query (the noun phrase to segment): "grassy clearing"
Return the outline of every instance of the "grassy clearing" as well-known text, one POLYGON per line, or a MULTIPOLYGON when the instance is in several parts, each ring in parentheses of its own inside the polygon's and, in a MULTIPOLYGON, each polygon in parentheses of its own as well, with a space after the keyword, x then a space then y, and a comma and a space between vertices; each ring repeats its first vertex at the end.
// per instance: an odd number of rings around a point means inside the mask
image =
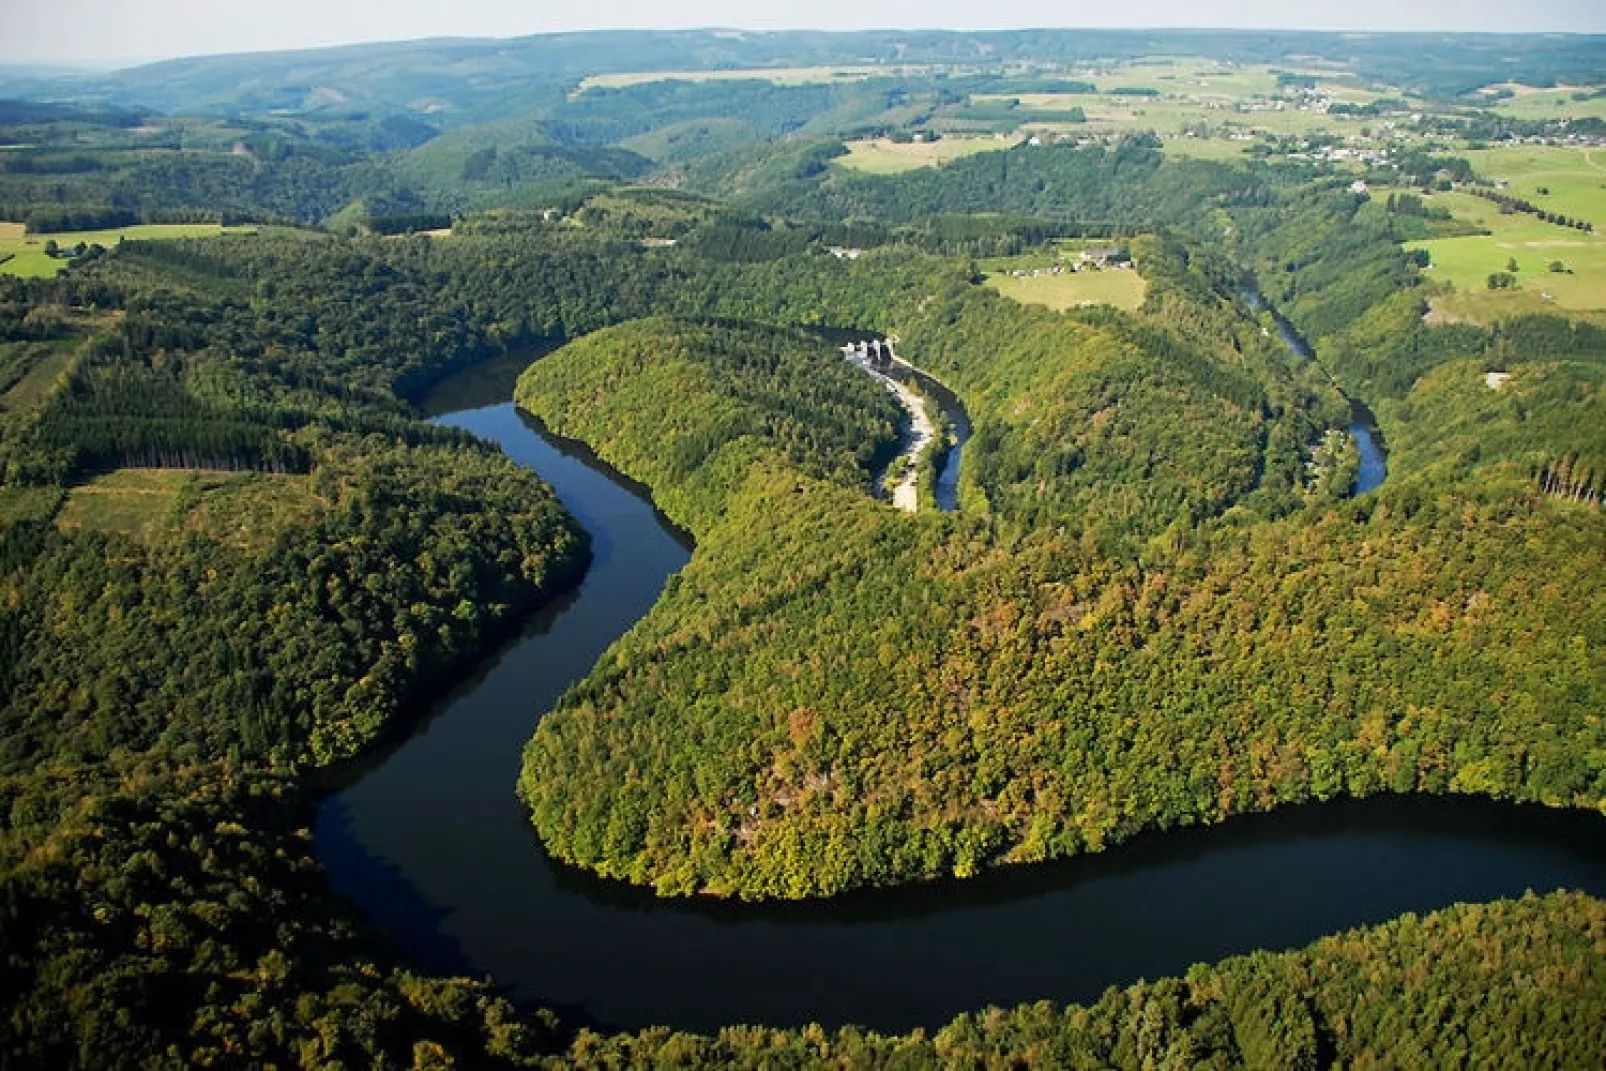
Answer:
POLYGON ((82 242, 88 245, 98 244, 110 248, 122 240, 171 240, 184 238, 213 237, 228 233, 255 233, 255 228, 224 228, 216 224, 176 224, 138 225, 116 229, 39 235, 27 234, 21 223, 0 222, 0 258, 10 257, 0 264, 0 272, 25 277, 51 278, 63 269, 65 262, 48 257, 43 250, 47 241, 54 240, 60 247, 67 248, 82 242))
POLYGON ((1019 303, 1041 305, 1059 311, 1091 304, 1107 304, 1131 311, 1140 307, 1147 293, 1147 281, 1134 269, 1107 269, 1021 277, 999 272, 988 272, 985 284, 1019 303))
POLYGON ((1589 87, 1568 87, 1545 89, 1508 83, 1504 88, 1512 89, 1516 95, 1494 103, 1492 109, 1500 114, 1518 119, 1535 120, 1557 118, 1606 118, 1606 96, 1589 96, 1594 91, 1589 87), (1581 94, 1589 98, 1581 101, 1573 98, 1581 94))
POLYGON ((70 366, 77 344, 76 339, 47 344, 29 343, 9 344, 0 348, 0 356, 8 365, 13 359, 27 363, 27 370, 0 395, 0 411, 14 413, 34 408, 44 401, 59 377, 70 366))
MULTIPOLYGON (((1434 296, 1430 301, 1429 321, 1435 323, 1470 323, 1488 327, 1502 320, 1518 316, 1539 313, 1555 313, 1557 308, 1554 302, 1546 301, 1536 290, 1491 291, 1485 290, 1452 291, 1434 296)), ((1606 311, 1590 311, 1568 310, 1570 317, 1606 327, 1606 311)))
POLYGON ((1472 151, 1464 153, 1481 175, 1509 182, 1512 190, 1544 209, 1587 220, 1595 224, 1597 231, 1606 232, 1606 150, 1547 146, 1521 146, 1512 148, 1472 151))
POLYGON ((247 548, 265 546, 280 532, 306 521, 325 505, 311 489, 309 477, 196 470, 121 469, 70 489, 55 522, 63 530, 92 530, 124 533, 146 542, 190 532, 200 532, 220 542, 247 548))
MULTIPOLYGON (((1468 194, 1437 194, 1431 202, 1489 230, 1491 234, 1408 243, 1407 249, 1427 248, 1433 261, 1427 277, 1450 285, 1463 294, 1489 296, 1487 282, 1490 274, 1510 271, 1510 262, 1515 259, 1517 286, 1548 307, 1571 310, 1606 310, 1606 236, 1589 234, 1543 222, 1527 214, 1501 215, 1497 206, 1468 194), (1564 273, 1551 272, 1548 266, 1558 260, 1569 270, 1564 273)), ((1461 301, 1461 314, 1471 319, 1482 319, 1498 305, 1477 311, 1477 301, 1461 301)), ((1512 299, 1498 295, 1504 303, 1512 299)))
POLYGON ((1169 157, 1183 157, 1223 162, 1236 162, 1244 160, 1247 150, 1256 142, 1221 138, 1175 137, 1166 139, 1162 144, 1162 151, 1169 157))
POLYGON ((834 161, 839 165, 872 174, 894 174, 943 164, 955 159, 975 153, 1009 148, 1020 142, 1020 137, 964 137, 950 136, 934 142, 895 143, 887 139, 849 142, 849 154, 834 161))

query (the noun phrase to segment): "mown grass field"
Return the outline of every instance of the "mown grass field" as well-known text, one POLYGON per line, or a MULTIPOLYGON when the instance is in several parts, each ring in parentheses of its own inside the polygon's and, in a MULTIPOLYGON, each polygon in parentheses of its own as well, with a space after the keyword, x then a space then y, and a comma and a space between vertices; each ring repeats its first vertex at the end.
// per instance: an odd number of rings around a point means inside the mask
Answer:
POLYGON ((1091 304, 1107 304, 1131 311, 1137 309, 1145 298, 1148 284, 1135 269, 1109 269, 1102 271, 1067 272, 1057 275, 1017 278, 1005 272, 988 272, 985 277, 986 285, 1019 303, 1041 305, 1059 311, 1091 304))
POLYGON ((1016 136, 1004 138, 990 137, 958 137, 950 136, 934 142, 895 143, 887 139, 848 142, 849 154, 834 161, 838 165, 872 174, 895 174, 943 164, 955 159, 975 153, 1009 148, 1023 140, 1016 136))
POLYGON ((1528 214, 1502 215, 1495 204, 1465 193, 1435 194, 1430 203, 1450 209, 1457 218, 1469 220, 1489 230, 1490 234, 1407 243, 1407 248, 1428 250, 1433 265, 1424 272, 1428 278, 1450 284, 1463 296, 1458 303, 1462 318, 1481 320, 1496 306, 1514 307, 1516 301, 1569 310, 1606 310, 1606 237, 1546 223, 1528 214), (1515 259, 1518 288, 1530 299, 1517 299, 1488 290, 1489 275, 1509 271, 1510 262, 1515 259), (1569 270, 1560 273, 1549 270, 1551 263, 1559 261, 1569 270), (1487 308, 1479 309, 1480 298, 1487 308))
POLYGON ((1510 148, 1469 151, 1464 154, 1482 176, 1508 181, 1512 190, 1542 208, 1593 222, 1598 232, 1606 233, 1606 149, 1589 149, 1560 146, 1519 146, 1510 148))
POLYGON ((146 542, 194 531, 235 546, 258 547, 269 543, 280 532, 306 521, 325 505, 311 489, 309 477, 200 470, 122 469, 96 477, 70 489, 56 517, 56 525, 63 530, 92 530, 124 533, 146 542))
POLYGON ((1583 87, 1567 87, 1544 89, 1513 84, 1507 84, 1504 88, 1513 89, 1515 96, 1503 99, 1493 104, 1492 109, 1500 114, 1520 119, 1579 118, 1606 118, 1606 96, 1594 96, 1591 89, 1583 87), (1589 98, 1581 101, 1573 98, 1581 94, 1589 98))
POLYGON ((1162 150, 1167 156, 1184 157, 1222 162, 1236 162, 1244 160, 1247 150, 1256 142, 1217 137, 1205 138, 1180 136, 1167 138, 1162 142, 1162 150))
POLYGON ((138 225, 116 229, 39 235, 27 234, 21 223, 0 222, 0 272, 24 277, 47 278, 59 274, 66 261, 49 258, 44 251, 46 242, 54 239, 61 248, 69 248, 82 241, 87 245, 98 244, 110 248, 122 240, 166 240, 200 237, 212 237, 227 233, 253 233, 255 228, 224 228, 216 224, 182 224, 138 225))

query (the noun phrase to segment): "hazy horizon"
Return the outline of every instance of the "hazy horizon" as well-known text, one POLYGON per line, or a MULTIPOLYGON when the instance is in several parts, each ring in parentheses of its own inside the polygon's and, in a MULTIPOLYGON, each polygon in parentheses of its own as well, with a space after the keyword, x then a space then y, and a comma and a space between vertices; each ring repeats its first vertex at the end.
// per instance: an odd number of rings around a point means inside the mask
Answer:
POLYGON ((560 13, 533 12, 511 0, 472 0, 446 12, 427 0, 359 0, 333 7, 308 0, 287 0, 271 5, 216 5, 205 0, 15 0, 7 35, 0 39, 0 65, 106 69, 202 55, 299 50, 433 38, 511 38, 543 33, 633 29, 647 30, 728 29, 745 31, 907 29, 976 31, 1043 28, 1296 30, 1365 33, 1422 32, 1471 33, 1606 33, 1606 6, 1589 0, 1541 0, 1518 7, 1486 0, 1420 0, 1408 6, 1388 0, 1361 0, 1314 9, 1282 0, 1200 3, 1183 0, 1133 0, 1119 7, 1119 20, 1098 7, 1031 0, 1013 5, 1011 17, 978 21, 974 4, 944 0, 898 0, 786 2, 754 17, 750 6, 729 0, 687 0, 670 12, 641 0, 601 0, 589 6, 583 22, 560 13))

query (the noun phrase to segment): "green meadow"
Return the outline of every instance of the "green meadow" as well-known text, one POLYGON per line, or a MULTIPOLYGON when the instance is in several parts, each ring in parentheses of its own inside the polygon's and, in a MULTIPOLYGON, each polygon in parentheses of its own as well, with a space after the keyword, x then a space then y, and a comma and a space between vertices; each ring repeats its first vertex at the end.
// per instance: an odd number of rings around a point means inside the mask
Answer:
POLYGON ((1596 90, 1589 87, 1562 87, 1546 89, 1510 84, 1503 86, 1514 91, 1514 96, 1500 100, 1494 104, 1492 110, 1513 118, 1535 120, 1558 118, 1595 118, 1606 119, 1606 96, 1596 95, 1596 90))
POLYGON ((1110 243, 1093 240, 1064 240, 1056 243, 1049 249, 1014 257, 991 258, 980 263, 986 286, 1022 304, 1040 305, 1059 311, 1090 304, 1108 304, 1130 311, 1140 307, 1147 293, 1148 283, 1135 268, 1116 268, 1052 274, 1049 270, 1058 265, 1068 269, 1083 248, 1103 246, 1110 243), (1015 277, 1014 271, 1026 272, 1025 276, 1015 277), (1044 272, 1034 276, 1033 271, 1044 272))
POLYGON ((52 258, 45 253, 45 244, 53 239, 60 248, 70 248, 81 242, 87 245, 99 244, 109 248, 124 240, 170 240, 183 238, 212 237, 228 233, 254 233, 254 228, 224 228, 216 224, 170 224, 136 225, 118 229, 29 235, 21 223, 0 222, 0 272, 28 278, 47 278, 59 274, 66 261, 52 258))
POLYGON ((1521 195, 1541 208, 1592 222, 1598 231, 1606 232, 1606 149, 1557 146, 1520 146, 1509 148, 1468 151, 1464 154, 1481 176, 1509 182, 1511 192, 1521 195))
POLYGON ((56 517, 56 525, 66 531, 86 529, 126 534, 147 542, 189 531, 203 532, 220 542, 248 548, 266 545, 280 532, 306 522, 324 505, 304 476, 198 470, 121 469, 94 478, 70 489, 56 517))
MULTIPOLYGON (((1606 237, 1548 223, 1528 214, 1503 215, 1495 204, 1463 192, 1434 195, 1430 203, 1450 209, 1457 218, 1467 220, 1489 230, 1489 234, 1407 243, 1407 249, 1427 249, 1433 261, 1427 277, 1448 284, 1467 297, 1459 303, 1478 305, 1478 295, 1499 304, 1512 305, 1509 296, 1489 290, 1489 275, 1508 271, 1516 277, 1518 289, 1543 304, 1569 310, 1594 310, 1606 308, 1606 237), (1563 271, 1550 270, 1555 262, 1563 266, 1563 271)), ((1463 308, 1463 318, 1482 319, 1476 307, 1463 308)))

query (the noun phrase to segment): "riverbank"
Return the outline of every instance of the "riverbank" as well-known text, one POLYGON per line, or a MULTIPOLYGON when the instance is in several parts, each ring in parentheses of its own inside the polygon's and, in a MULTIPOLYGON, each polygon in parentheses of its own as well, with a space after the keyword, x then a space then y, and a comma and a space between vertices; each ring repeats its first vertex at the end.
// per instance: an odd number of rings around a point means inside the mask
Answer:
MULTIPOLYGON (((908 414, 910 423, 903 449, 890 463, 883 478, 892 506, 904 512, 913 513, 920 509, 920 480, 924 455, 936 446, 936 426, 929 413, 925 397, 878 366, 861 344, 841 347, 844 357, 882 384, 908 414)), ((910 375, 920 375, 920 371, 906 361, 891 354, 891 345, 887 344, 884 362, 889 367, 896 366, 910 375)), ((875 352, 879 353, 881 344, 877 342, 875 352)))
POLYGON ((891 490, 891 501, 895 508, 908 513, 917 512, 920 506, 918 485, 921 457, 932 445, 935 435, 935 428, 927 410, 925 400, 907 386, 889 378, 878 375, 910 416, 910 426, 907 443, 894 464, 901 476, 891 490))
POLYGON ((1596 817, 1464 798, 1394 797, 1287 808, 1210 827, 1143 833, 1116 850, 1034 866, 1005 867, 974 878, 859 892, 827 901, 765 904, 661 900, 652 893, 554 864, 538 847, 512 785, 533 723, 648 611, 690 556, 638 485, 627 485, 504 404, 441 418, 498 444, 549 482, 592 537, 596 558, 578 590, 539 615, 523 638, 450 696, 406 744, 387 753, 361 780, 324 801, 315 839, 332 884, 426 968, 492 977, 525 1007, 560 1007, 568 1021, 632 1029, 659 1023, 711 1032, 732 1021, 786 1025, 859 1023, 882 1031, 935 1028, 966 1009, 1050 999, 1092 1001, 1110 985, 1185 972, 1191 964, 1251 950, 1293 948, 1324 934, 1450 903, 1521 895, 1526 888, 1606 889, 1600 825, 1596 817))

